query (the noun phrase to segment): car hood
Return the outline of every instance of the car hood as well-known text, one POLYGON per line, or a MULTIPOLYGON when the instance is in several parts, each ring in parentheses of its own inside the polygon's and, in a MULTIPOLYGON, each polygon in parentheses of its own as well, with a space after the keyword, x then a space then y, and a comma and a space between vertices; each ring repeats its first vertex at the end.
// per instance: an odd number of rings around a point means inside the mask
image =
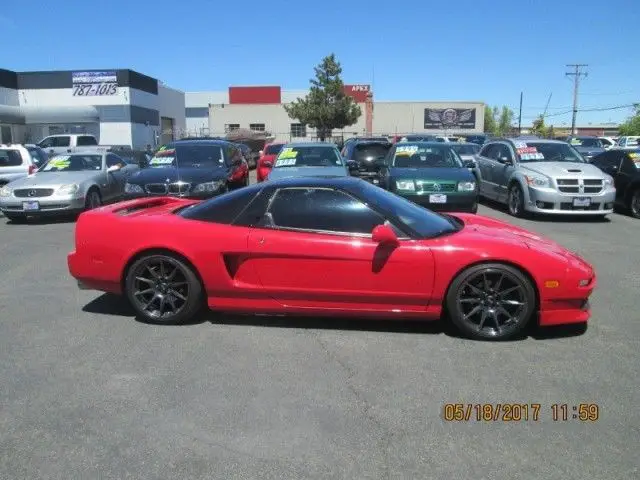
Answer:
POLYGON ((281 167, 273 168, 267 179, 272 180, 290 177, 323 176, 348 176, 348 172, 345 166, 333 166, 329 167, 281 167))
POLYGON ((141 170, 129 177, 128 182, 137 184, 158 183, 181 181, 191 183, 196 183, 226 179, 228 175, 227 168, 164 168, 160 168, 146 168, 141 170))
POLYGON ((574 146, 575 149, 580 153, 584 155, 595 155, 603 152, 607 150, 606 149, 602 147, 590 147, 578 146, 574 146))
POLYGON ((91 180, 105 172, 101 170, 88 170, 84 171, 62 172, 36 172, 36 173, 12 182, 11 183, 12 188, 31 188, 53 186, 69 184, 79 184, 91 180))
POLYGON ((470 172, 468 168, 403 168, 391 167, 389 172, 391 177, 394 179, 420 179, 461 181, 475 181, 475 177, 470 172))
POLYGON ((593 165, 587 163, 575 162, 533 162, 529 163, 521 163, 520 166, 525 172, 528 171, 551 177, 564 177, 568 176, 575 177, 593 177, 602 178, 604 174, 600 169, 593 165))

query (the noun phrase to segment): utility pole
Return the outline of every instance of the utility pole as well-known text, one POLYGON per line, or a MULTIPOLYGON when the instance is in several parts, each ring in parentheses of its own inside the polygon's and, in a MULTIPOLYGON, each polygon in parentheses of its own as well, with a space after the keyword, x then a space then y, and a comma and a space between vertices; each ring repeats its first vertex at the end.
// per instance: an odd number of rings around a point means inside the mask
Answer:
POLYGON ((521 92, 520 98, 519 111, 518 130, 518 135, 521 135, 522 133, 522 116, 523 96, 523 92, 521 92))
POLYGON ((566 76, 574 76, 574 93, 573 106, 572 125, 571 129, 572 135, 576 135, 576 120, 578 105, 578 96, 579 84, 581 77, 585 77, 589 74, 582 70, 588 66, 588 64, 568 64, 565 66, 573 68, 573 71, 566 73, 566 76))

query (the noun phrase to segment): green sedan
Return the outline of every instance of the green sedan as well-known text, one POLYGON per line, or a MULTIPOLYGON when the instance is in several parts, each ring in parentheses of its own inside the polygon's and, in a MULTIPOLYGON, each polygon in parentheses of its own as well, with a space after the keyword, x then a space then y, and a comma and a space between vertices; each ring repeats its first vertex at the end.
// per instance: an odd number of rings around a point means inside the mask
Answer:
POLYGON ((455 211, 476 213, 478 206, 478 187, 476 178, 470 170, 472 162, 462 160, 453 148, 445 143, 427 142, 403 142, 395 145, 389 152, 380 166, 381 186, 424 207, 438 211, 455 211))

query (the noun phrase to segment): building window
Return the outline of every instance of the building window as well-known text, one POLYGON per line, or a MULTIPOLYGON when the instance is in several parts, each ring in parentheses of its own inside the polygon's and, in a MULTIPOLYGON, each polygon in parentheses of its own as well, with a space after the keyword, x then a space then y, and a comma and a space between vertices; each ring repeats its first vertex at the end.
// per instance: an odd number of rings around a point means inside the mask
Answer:
POLYGON ((232 131, 237 130, 241 127, 240 126, 239 124, 226 124, 225 127, 225 133, 231 132, 232 131))
POLYGON ((250 130, 258 132, 264 132, 265 130, 265 124, 261 123, 253 123, 255 124, 250 124, 250 130))
POLYGON ((292 137, 301 138, 305 138, 307 135, 306 129, 306 125, 297 123, 292 123, 291 126, 291 135, 292 137))

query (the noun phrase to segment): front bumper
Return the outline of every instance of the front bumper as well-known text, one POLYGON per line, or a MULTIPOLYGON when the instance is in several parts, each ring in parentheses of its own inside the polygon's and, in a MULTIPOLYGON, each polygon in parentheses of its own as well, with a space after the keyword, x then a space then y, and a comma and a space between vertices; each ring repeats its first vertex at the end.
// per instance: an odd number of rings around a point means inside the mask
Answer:
POLYGON ((610 187, 597 194, 568 194, 562 193, 552 188, 542 188, 530 186, 527 189, 527 198, 525 202, 525 209, 530 212, 543 214, 564 215, 605 215, 613 213, 613 210, 616 194, 615 188, 610 187), (589 199, 589 206, 574 206, 574 199, 589 199))
POLYGON ((10 197, 0 198, 0 211, 7 214, 30 216, 50 216, 70 214, 74 214, 82 211, 85 207, 85 197, 59 196, 54 195, 46 197, 30 197, 26 198, 20 197, 10 197), (31 210, 27 205, 31 205, 31 210))
POLYGON ((477 192, 448 192, 441 195, 446 195, 446 202, 437 202, 443 198, 435 193, 426 193, 418 195, 395 191, 396 194, 426 208, 435 211, 458 212, 465 212, 476 213, 478 206, 478 196, 477 192))

